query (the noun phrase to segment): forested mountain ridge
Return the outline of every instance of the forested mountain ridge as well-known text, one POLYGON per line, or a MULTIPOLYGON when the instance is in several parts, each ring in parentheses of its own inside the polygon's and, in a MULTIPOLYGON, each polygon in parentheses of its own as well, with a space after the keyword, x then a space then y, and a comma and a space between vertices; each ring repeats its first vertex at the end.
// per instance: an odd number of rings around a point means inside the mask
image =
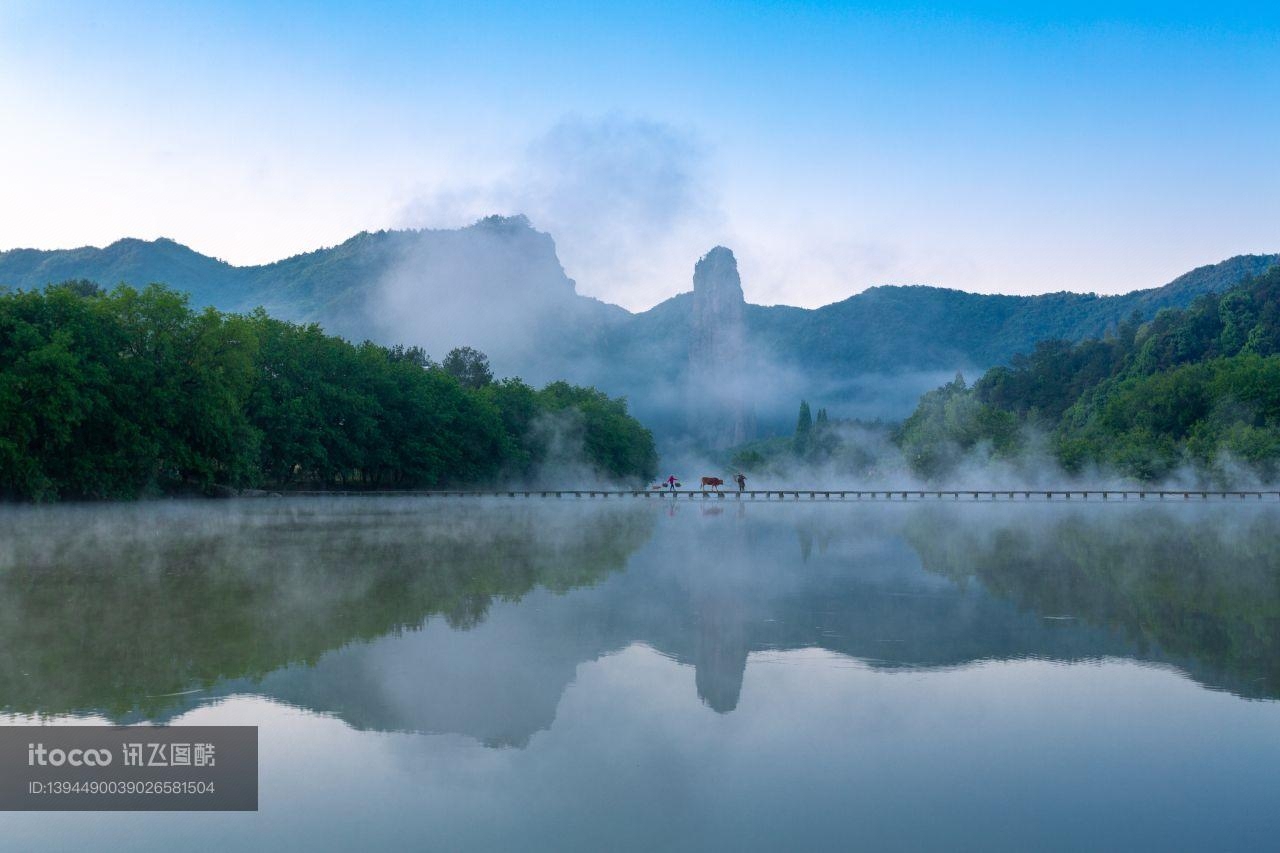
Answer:
MULTIPOLYGON (((638 314, 580 295, 554 259, 554 244, 522 217, 491 217, 465 229, 363 232, 339 244, 263 265, 240 267, 209 257, 164 237, 150 242, 126 237, 106 247, 59 250, 16 249, 0 252, 0 287, 32 289, 71 279, 87 279, 107 287, 122 282, 140 286, 156 281, 189 294, 194 307, 212 306, 225 311, 245 311, 261 305, 277 316, 300 322, 319 322, 327 329, 354 339, 378 337, 377 322, 364 305, 381 279, 414 250, 426 255, 445 251, 449 241, 483 232, 507 243, 525 242, 537 248, 526 252, 528 282, 593 305, 607 324, 634 322, 645 340, 682 335, 688 306, 683 293, 638 314), (549 260, 556 265, 550 273, 542 268, 549 260)), ((1046 338, 1080 340, 1105 334, 1137 309, 1147 320, 1161 307, 1183 307, 1200 295, 1228 288, 1280 261, 1280 255, 1242 255, 1188 272, 1163 286, 1113 296, 1068 292, 1028 296, 978 294, 927 285, 880 285, 819 309, 748 305, 747 322, 751 333, 776 353, 806 364, 833 359, 861 369, 890 367, 935 368, 958 357, 975 364, 998 363, 1046 338)), ((424 290, 438 283, 423 280, 424 290)))
POLYGON ((1149 482, 1184 469, 1220 483, 1238 483, 1242 474, 1270 482, 1280 471, 1280 266, 1222 293, 1204 293, 1185 309, 1163 309, 1148 323, 1125 322, 1111 335, 1074 344, 1063 340, 1042 341, 1035 349, 987 372, 971 388, 960 379, 926 394, 899 432, 899 443, 916 473, 932 477, 944 475, 980 445, 996 455, 1013 458, 1027 450, 1028 427, 1050 436, 1049 448, 1065 472, 1076 473, 1096 468, 1149 482))
POLYGON ((1110 296, 1069 292, 1024 296, 978 294, 923 285, 874 287, 843 301, 812 310, 768 308, 752 312, 754 331, 773 344, 781 356, 788 348, 785 341, 800 329, 809 346, 792 349, 795 358, 805 365, 828 359, 845 362, 896 363, 902 367, 928 369, 963 358, 978 366, 1000 364, 1043 339, 1081 340, 1104 335, 1136 311, 1147 320, 1163 307, 1183 307, 1203 293, 1221 291, 1278 263, 1280 255, 1246 255, 1198 268, 1161 287, 1110 296))
MULTIPOLYGON (((297 322, 318 322, 328 331, 355 340, 390 340, 398 329, 383 302, 406 266, 417 267, 423 290, 448 289, 538 288, 538 298, 555 303, 576 303, 577 310, 625 317, 625 310, 575 293, 573 281, 563 274, 550 237, 533 229, 523 217, 490 217, 464 229, 361 232, 342 243, 261 265, 237 266, 204 255, 165 237, 150 241, 126 238, 102 248, 88 247, 64 250, 16 249, 0 252, 0 289, 33 289, 70 280, 88 280, 108 288, 122 282, 138 287, 157 282, 189 295, 193 308, 211 306, 230 313, 264 307, 274 316, 297 322), (500 265, 493 258, 505 254, 500 265)), ((453 341, 452 346, 476 341, 453 341)))
POLYGON ((149 241, 125 237, 102 248, 88 246, 63 250, 16 249, 0 252, 0 288, 32 290, 69 280, 90 280, 107 287, 124 282, 141 286, 153 282, 169 283, 190 295, 193 304, 199 306, 212 305, 229 309, 240 309, 250 277, 246 272, 254 268, 237 267, 205 255, 165 237, 149 241))
MULTIPOLYGON (((539 383, 562 377, 628 396, 638 417, 668 435, 686 420, 694 301, 685 284, 672 283, 671 290, 687 290, 637 314, 580 294, 560 264, 552 238, 517 216, 488 218, 462 229, 361 233, 340 244, 260 266, 235 267, 168 240, 122 240, 101 249, 0 251, 0 288, 31 289, 67 279, 87 279, 108 287, 123 281, 139 286, 156 280, 191 295, 191 304, 241 313, 262 305, 274 316, 294 322, 315 322, 346 339, 415 344, 438 356, 456 345, 472 345, 488 353, 498 371, 539 383)), ((1115 329, 1131 314, 1148 321, 1161 307, 1185 307, 1203 293, 1219 291, 1278 262, 1280 255, 1245 255, 1193 270, 1164 286, 1113 296, 1063 292, 1032 296, 986 295, 926 286, 877 286, 820 309, 744 304, 741 373, 752 378, 755 411, 763 434, 790 424, 797 395, 820 400, 841 416, 902 417, 940 374, 979 371, 1005 362, 1044 339, 1082 340, 1115 329)))

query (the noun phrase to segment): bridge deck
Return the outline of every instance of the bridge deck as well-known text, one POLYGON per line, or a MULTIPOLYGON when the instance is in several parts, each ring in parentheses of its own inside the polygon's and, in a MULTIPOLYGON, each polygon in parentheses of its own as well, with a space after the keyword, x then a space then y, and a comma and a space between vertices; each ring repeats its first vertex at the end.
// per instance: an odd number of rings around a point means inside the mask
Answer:
POLYGON ((872 490, 789 489, 776 490, 717 491, 681 490, 590 490, 550 489, 518 490, 501 489, 340 491, 288 491, 287 495, 330 496, 354 495, 375 496, 555 498, 584 498, 588 499, 633 498, 672 500, 823 501, 1000 501, 1177 501, 1280 500, 1280 491, 1272 490, 1215 491, 1211 490, 1145 490, 1083 489, 1061 490, 920 490, 916 489, 872 490))

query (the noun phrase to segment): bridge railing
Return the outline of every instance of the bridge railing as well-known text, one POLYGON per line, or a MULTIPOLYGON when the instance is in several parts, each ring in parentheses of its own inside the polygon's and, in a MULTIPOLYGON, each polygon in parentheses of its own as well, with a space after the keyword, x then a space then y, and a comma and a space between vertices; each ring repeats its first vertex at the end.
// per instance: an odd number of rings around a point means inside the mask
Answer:
POLYGON ((385 490, 300 490, 275 493, 290 496, 402 496, 476 498, 481 497, 585 499, 635 498, 673 500, 826 501, 953 501, 1021 502, 1036 501, 1060 502, 1073 501, 1219 501, 1280 500, 1280 490, 1210 490, 1074 489, 1052 490, 1005 489, 955 490, 886 489, 864 490, 804 489, 787 488, 762 490, 718 490, 618 489, 535 489, 385 490))

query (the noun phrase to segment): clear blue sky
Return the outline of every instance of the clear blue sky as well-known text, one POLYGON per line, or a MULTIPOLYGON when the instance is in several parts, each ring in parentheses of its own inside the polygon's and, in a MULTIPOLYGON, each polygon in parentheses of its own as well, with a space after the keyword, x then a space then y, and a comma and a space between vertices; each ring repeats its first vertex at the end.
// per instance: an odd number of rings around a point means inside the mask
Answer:
POLYGON ((929 283, 991 292, 1118 291, 1159 284, 1192 267, 1243 252, 1280 252, 1280 4, 1195 3, 711 4, 439 3, 69 3, 10 0, 0 8, 0 248, 100 245, 122 236, 169 236, 236 263, 263 262, 383 227, 457 225, 485 212, 524 212, 556 237, 565 266, 584 292, 642 308, 687 287, 694 259, 717 242, 736 249, 750 301, 821 305, 878 283, 929 283))

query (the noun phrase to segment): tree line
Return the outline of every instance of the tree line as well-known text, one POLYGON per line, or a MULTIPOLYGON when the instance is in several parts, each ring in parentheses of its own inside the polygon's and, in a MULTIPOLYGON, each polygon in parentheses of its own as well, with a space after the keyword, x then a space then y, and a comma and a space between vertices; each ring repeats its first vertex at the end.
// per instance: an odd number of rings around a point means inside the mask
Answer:
POLYGON ((107 292, 88 281, 72 281, 36 290, 0 294, 0 497, 20 500, 115 499, 172 493, 221 493, 244 488, 423 488, 487 483, 532 476, 567 451, 602 477, 631 481, 652 478, 657 466, 652 434, 628 414, 625 400, 559 381, 537 390, 516 379, 494 380, 483 354, 463 347, 436 364, 420 348, 348 342, 317 327, 275 320, 260 309, 248 315, 192 310, 185 295, 154 283, 141 291, 123 284, 107 292))
POLYGON ((1059 340, 1040 342, 1032 352, 1014 357, 1009 365, 992 368, 970 387, 961 378, 926 394, 898 431, 897 440, 914 471, 925 476, 943 476, 974 448, 982 444, 996 456, 1016 457, 1035 436, 1046 437, 1048 448, 1067 472, 1078 473, 1096 466, 1141 480, 1156 480, 1186 466, 1211 479, 1227 482, 1243 467, 1268 480, 1280 473, 1280 270, 1278 266, 1223 293, 1202 296, 1186 309, 1163 309, 1145 325, 1135 315, 1106 337, 1074 344, 1059 340))
POLYGON ((1136 313, 1104 337, 1075 343, 1058 339, 1042 341, 1030 352, 1014 356, 1008 364, 992 368, 970 386, 962 376, 923 395, 912 414, 899 425, 831 419, 820 409, 815 420, 808 403, 802 401, 794 435, 756 441, 732 452, 731 463, 742 470, 784 472, 796 465, 820 466, 842 475, 893 479, 909 475, 943 482, 965 463, 990 459, 1041 463, 1046 452, 1066 473, 1086 476, 1098 470, 1150 482, 1184 469, 1221 486, 1235 482, 1243 473, 1273 482, 1280 474, 1280 265, 1223 293, 1203 295, 1186 309, 1163 309, 1145 324, 1136 313))
POLYGON ((772 477, 792 477, 801 469, 808 478, 815 469, 858 479, 892 477, 897 454, 892 444, 893 426, 880 420, 833 419, 824 407, 817 408, 816 416, 807 400, 801 400, 795 429, 791 436, 776 436, 757 440, 730 450, 727 455, 729 468, 772 477))

